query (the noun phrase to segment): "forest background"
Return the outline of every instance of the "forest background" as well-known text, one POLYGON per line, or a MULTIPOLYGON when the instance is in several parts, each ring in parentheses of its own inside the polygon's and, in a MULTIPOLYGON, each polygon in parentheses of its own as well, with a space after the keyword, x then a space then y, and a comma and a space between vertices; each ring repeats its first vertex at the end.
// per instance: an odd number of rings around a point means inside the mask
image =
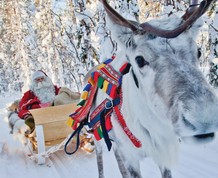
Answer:
MULTIPOLYGON (((111 38, 110 31, 110 27, 106 26, 105 13, 99 0, 0 0, 0 95, 4 96, 7 92, 12 93, 22 91, 24 85, 28 86, 31 78, 31 74, 36 70, 40 69, 46 72, 52 79, 54 83, 60 86, 66 86, 78 92, 83 85, 83 81, 86 74, 91 68, 106 59, 117 53, 119 49, 116 44, 115 40, 111 38)), ((144 22, 150 19, 175 14, 182 15, 189 6, 190 0, 111 0, 110 3, 118 12, 127 18, 144 22)), ((204 70, 210 66, 211 61, 218 57, 218 4, 217 1, 203 17, 204 24, 197 41, 200 54, 201 52, 200 63, 200 67, 204 70)), ((207 70, 205 76, 211 76, 210 81, 218 81, 218 70, 207 70), (214 75, 208 75, 212 71, 214 75)), ((218 83, 210 82, 216 87, 218 83)))

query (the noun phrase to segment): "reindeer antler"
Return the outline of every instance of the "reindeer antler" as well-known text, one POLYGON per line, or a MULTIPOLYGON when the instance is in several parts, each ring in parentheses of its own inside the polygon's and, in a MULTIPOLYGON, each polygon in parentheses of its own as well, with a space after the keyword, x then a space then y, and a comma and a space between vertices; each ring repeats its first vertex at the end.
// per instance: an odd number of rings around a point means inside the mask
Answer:
MULTIPOLYGON (((181 17, 185 20, 188 19, 188 18, 192 13, 193 12, 196 10, 197 9, 193 7, 198 5, 198 0, 192 0, 192 2, 190 6, 192 8, 187 9, 186 13, 181 17), (188 10, 188 12, 191 11, 190 13, 187 13, 188 10), (193 8, 193 11, 192 10, 193 8)), ((208 9, 210 5, 213 1, 215 2, 218 0, 203 0, 206 1, 205 7, 202 9, 202 12, 199 17, 205 13, 208 9)))
POLYGON ((150 33, 157 36, 167 38, 175 38, 191 26, 199 17, 205 13, 212 2, 217 0, 203 0, 200 4, 198 8, 192 8, 191 7, 192 11, 190 9, 186 11, 186 12, 183 16, 184 22, 177 28, 173 30, 165 30, 157 28, 146 22, 141 24, 138 26, 137 26, 133 23, 131 21, 127 20, 124 18, 113 9, 107 2, 107 0, 101 0, 106 11, 111 20, 116 23, 123 26, 130 28, 133 32, 138 33, 150 33))
POLYGON ((132 23, 124 18, 113 9, 107 2, 107 0, 101 0, 102 4, 103 4, 104 8, 106 11, 111 20, 117 24, 121 25, 122 26, 128 27, 129 28, 133 31, 137 31, 138 29, 139 28, 132 23))

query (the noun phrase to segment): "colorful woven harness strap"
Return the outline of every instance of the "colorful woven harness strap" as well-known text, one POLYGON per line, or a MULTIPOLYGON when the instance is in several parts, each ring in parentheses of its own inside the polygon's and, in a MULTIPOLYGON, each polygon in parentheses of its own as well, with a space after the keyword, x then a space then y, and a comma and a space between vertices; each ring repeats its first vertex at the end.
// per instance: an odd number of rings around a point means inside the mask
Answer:
POLYGON ((122 103, 122 92, 120 92, 120 103, 119 105, 115 105, 114 108, 115 113, 117 117, 117 119, 122 128, 133 144, 138 148, 142 146, 141 143, 129 129, 128 126, 127 126, 122 114, 120 111, 120 110, 122 103))
POLYGON ((65 145, 65 152, 68 154, 72 154, 76 152, 79 146, 79 135, 81 130, 84 125, 88 125, 91 130, 92 130, 96 140, 104 139, 107 146, 108 150, 110 150, 112 146, 111 140, 109 137, 108 132, 112 129, 111 118, 111 113, 114 111, 122 128, 132 142, 136 147, 141 147, 141 143, 132 133, 127 126, 123 117, 122 113, 120 112, 120 108, 122 104, 122 94, 121 92, 122 76, 129 72, 131 66, 129 63, 125 63, 120 69, 119 72, 115 71, 109 63, 114 60, 112 58, 107 60, 97 68, 97 70, 92 73, 90 79, 89 77, 88 83, 85 87, 81 96, 82 100, 78 103, 81 107, 77 109, 74 113, 70 115, 70 117, 66 123, 75 130, 65 145), (88 116, 96 93, 98 88, 101 89, 110 96, 111 100, 106 98, 91 114, 90 116, 90 120, 88 123, 88 116), (77 133, 77 144, 76 149, 72 152, 67 152, 67 147, 70 141, 77 133))

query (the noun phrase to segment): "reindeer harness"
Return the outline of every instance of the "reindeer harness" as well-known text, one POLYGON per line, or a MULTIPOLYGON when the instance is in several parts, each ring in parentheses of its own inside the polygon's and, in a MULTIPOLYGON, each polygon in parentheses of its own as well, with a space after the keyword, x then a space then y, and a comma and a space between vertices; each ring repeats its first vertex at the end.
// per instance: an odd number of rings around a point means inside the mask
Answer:
POLYGON ((79 108, 75 112, 71 114, 67 122, 67 123, 74 131, 68 140, 65 145, 65 151, 67 154, 71 154, 75 153, 78 149, 80 143, 79 139, 79 135, 82 128, 87 125, 93 133, 97 141, 104 138, 105 142, 107 146, 108 150, 110 150, 112 146, 111 140, 109 137, 108 133, 112 128, 111 115, 113 111, 120 125, 133 144, 138 148, 141 147, 141 143, 132 133, 127 126, 122 114, 120 110, 122 105, 122 76, 128 73, 131 66, 129 63, 125 63, 119 70, 119 72, 115 71, 109 63, 114 60, 114 56, 104 62, 98 67, 96 71, 92 72, 91 76, 88 81, 88 83, 85 87, 81 96, 81 100, 78 104, 79 108), (94 111, 90 114, 91 107, 96 94, 98 89, 100 89, 109 95, 111 99, 106 98, 100 105, 96 107, 94 111), (77 144, 76 149, 72 152, 67 152, 67 147, 70 141, 77 133, 77 144))

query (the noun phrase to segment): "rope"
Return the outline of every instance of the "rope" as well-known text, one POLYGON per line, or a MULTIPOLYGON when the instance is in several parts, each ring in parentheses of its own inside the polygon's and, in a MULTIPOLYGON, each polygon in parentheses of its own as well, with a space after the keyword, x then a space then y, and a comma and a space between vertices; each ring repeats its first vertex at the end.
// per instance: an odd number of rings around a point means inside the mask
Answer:
POLYGON ((48 149, 47 151, 40 153, 37 154, 32 151, 32 148, 31 150, 29 143, 27 146, 31 152, 32 155, 28 155, 28 156, 31 160, 36 161, 38 160, 38 156, 39 157, 49 158, 51 154, 55 153, 56 152, 64 149, 64 146, 69 139, 70 137, 70 133, 61 143, 53 146, 48 149))

